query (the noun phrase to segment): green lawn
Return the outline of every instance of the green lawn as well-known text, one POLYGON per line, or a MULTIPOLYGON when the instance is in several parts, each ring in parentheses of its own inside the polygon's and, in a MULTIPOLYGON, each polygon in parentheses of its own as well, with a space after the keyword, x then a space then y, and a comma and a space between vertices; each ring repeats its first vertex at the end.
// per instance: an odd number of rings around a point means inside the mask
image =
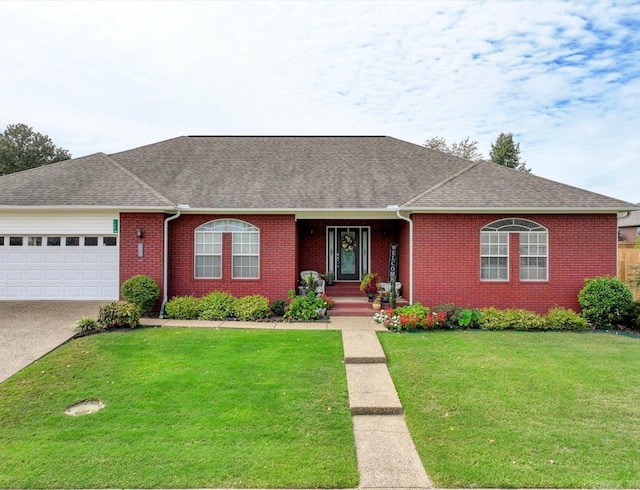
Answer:
POLYGON ((380 338, 389 359, 390 370, 405 410, 406 420, 428 474, 438 487, 524 487, 640 488, 640 340, 599 334, 492 332, 466 331, 462 332, 432 332, 417 334, 381 334, 380 338))
POLYGON ((319 487, 357 487, 358 480, 340 332, 261 331, 155 328, 90 336, 70 342, 0 385, 0 488, 62 488, 319 487), (96 414, 73 418, 62 413, 74 402, 98 397, 107 407, 96 414))

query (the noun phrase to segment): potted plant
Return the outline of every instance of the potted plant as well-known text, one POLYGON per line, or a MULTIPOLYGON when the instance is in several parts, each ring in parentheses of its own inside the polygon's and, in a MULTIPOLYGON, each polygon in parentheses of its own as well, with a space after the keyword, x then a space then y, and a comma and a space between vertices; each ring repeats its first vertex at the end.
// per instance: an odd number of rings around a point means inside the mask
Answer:
POLYGON ((378 293, 375 298, 372 304, 372 308, 377 311, 381 310, 382 296, 380 293, 378 293))
POLYGON ((362 291, 367 295, 369 301, 372 302, 378 291, 379 279, 379 275, 376 273, 367 273, 363 278, 361 282, 360 289, 362 291))
POLYGON ((334 277, 334 273, 332 272, 327 272, 324 276, 326 283, 327 286, 331 286, 333 285, 334 277))

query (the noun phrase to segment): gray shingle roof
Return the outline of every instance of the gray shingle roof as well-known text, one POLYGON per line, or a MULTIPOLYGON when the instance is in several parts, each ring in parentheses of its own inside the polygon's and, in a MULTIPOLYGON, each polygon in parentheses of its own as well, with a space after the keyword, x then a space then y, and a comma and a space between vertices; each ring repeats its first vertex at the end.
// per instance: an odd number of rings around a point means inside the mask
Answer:
POLYGON ((487 209, 585 209, 617 211, 634 208, 628 203, 488 163, 474 163, 393 138, 380 136, 366 137, 254 137, 232 136, 194 137, 184 136, 111 155, 97 154, 0 178, 0 205, 72 205, 170 208, 178 204, 188 204, 195 209, 263 210, 336 209, 384 209, 390 205, 404 205, 409 209, 439 210, 456 209, 482 210, 487 209))
MULTIPOLYGON (((640 227, 640 210, 636 211, 631 211, 628 215, 618 219, 618 227, 640 227)), ((636 206, 640 207, 640 203, 637 203, 636 206)))

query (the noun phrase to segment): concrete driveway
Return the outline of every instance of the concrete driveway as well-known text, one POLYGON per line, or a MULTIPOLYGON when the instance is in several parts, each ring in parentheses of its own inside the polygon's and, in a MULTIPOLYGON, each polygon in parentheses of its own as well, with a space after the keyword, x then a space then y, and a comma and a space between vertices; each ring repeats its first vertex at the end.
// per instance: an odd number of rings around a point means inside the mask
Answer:
POLYGON ((0 383, 55 348, 73 336, 76 320, 88 316, 97 318, 99 306, 108 302, 102 301, 0 301, 0 383))

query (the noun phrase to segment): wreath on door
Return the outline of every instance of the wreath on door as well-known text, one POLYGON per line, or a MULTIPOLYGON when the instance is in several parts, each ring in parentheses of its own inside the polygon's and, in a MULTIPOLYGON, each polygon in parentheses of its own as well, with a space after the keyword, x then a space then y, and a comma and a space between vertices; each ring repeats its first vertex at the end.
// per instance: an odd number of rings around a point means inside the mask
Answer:
POLYGON ((341 243, 341 247, 344 251, 349 252, 353 252, 356 246, 355 240, 352 236, 347 234, 342 239, 341 243))

